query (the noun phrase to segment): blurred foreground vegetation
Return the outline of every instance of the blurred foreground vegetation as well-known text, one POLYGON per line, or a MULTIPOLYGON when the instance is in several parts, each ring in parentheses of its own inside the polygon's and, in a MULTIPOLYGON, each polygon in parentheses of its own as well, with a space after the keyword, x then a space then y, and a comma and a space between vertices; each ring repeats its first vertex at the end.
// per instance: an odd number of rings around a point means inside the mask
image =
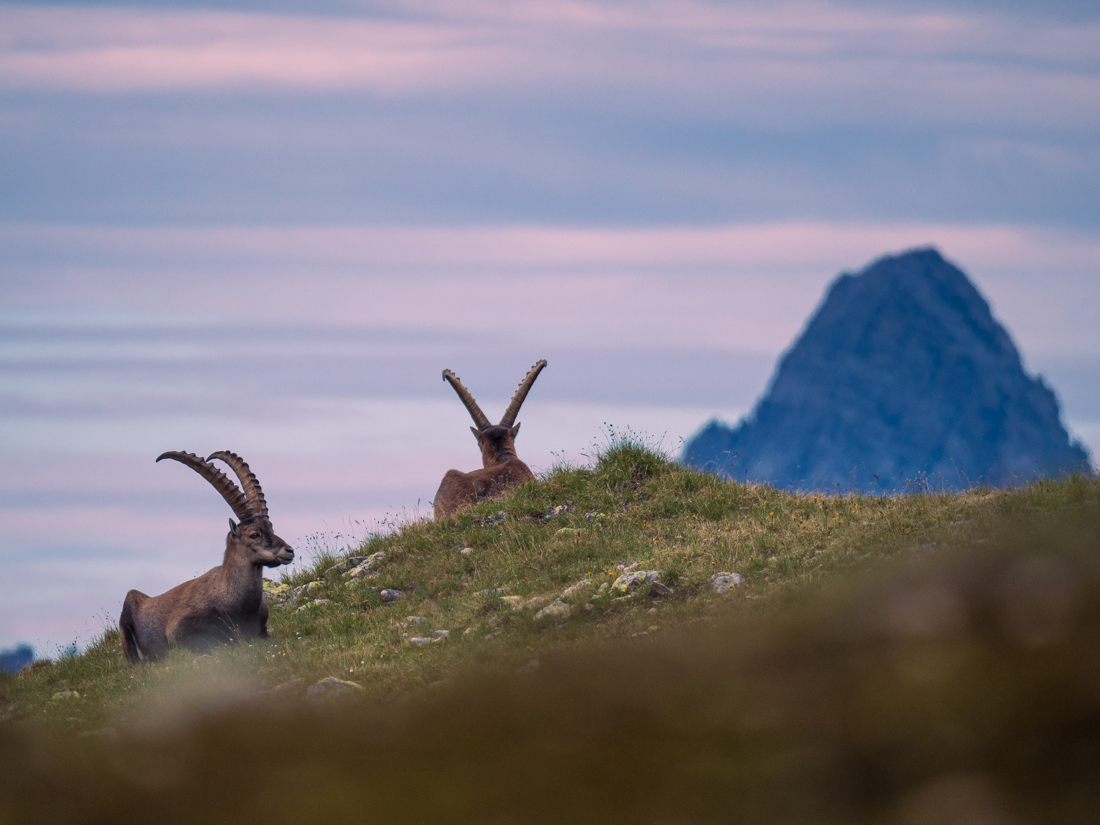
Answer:
POLYGON ((196 654, 180 650, 156 666, 126 666, 113 631, 85 653, 0 679, 0 823, 144 820, 168 823, 251 817, 270 822, 356 821, 601 822, 1094 822, 1100 800, 1100 482, 1080 477, 1013 490, 887 497, 791 495, 691 472, 627 439, 610 445, 592 469, 558 468, 546 478, 438 524, 420 522, 369 540, 354 556, 383 553, 373 576, 350 578, 338 555, 323 557, 287 585, 316 584, 293 604, 272 610, 272 639, 196 654), (635 561, 673 593, 646 584, 624 597, 608 585, 635 561), (356 682, 362 689, 307 694, 325 676, 356 682), (711 580, 717 572, 739 573, 745 583, 718 594, 711 580), (538 618, 538 611, 556 599, 570 609, 538 618), (412 643, 437 629, 451 634, 438 643, 412 643), (387 604, 382 589, 405 593, 387 604))

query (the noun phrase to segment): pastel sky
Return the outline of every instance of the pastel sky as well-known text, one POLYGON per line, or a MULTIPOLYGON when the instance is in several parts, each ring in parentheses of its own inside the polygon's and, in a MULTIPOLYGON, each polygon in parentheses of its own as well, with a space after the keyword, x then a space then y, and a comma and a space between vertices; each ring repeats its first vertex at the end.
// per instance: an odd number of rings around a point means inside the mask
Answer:
POLYGON ((454 368, 492 416, 538 357, 550 361, 521 412, 520 454, 537 470, 586 458, 611 426, 639 430, 672 451, 713 414, 732 421, 749 410, 831 280, 884 254, 932 243, 972 277, 1023 351, 1026 366, 1055 387, 1069 428, 1100 455, 1100 4, 1079 3, 689 2, 246 2, 0 3, 0 502, 0 647, 27 640, 43 655, 112 625, 128 588, 157 593, 219 562, 230 508, 191 470, 152 461, 163 450, 240 452, 262 479, 276 529, 307 558, 403 519, 425 516, 443 471, 479 464, 465 412, 439 373, 454 368))

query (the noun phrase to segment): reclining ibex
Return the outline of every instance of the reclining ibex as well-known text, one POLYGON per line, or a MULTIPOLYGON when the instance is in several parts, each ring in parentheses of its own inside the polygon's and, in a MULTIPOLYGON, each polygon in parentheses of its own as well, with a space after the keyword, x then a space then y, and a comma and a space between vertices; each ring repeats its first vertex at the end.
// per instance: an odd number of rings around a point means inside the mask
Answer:
POLYGON ((262 490, 256 477, 240 457, 229 451, 215 452, 206 460, 194 454, 173 451, 164 453, 156 459, 170 458, 189 466, 210 482, 232 508, 240 523, 230 519, 223 564, 154 598, 130 589, 125 599, 119 623, 123 652, 130 662, 158 659, 166 654, 170 646, 180 643, 191 649, 201 649, 242 638, 266 638, 268 611, 262 588, 262 568, 291 563, 294 551, 273 532, 262 490), (241 489, 210 461, 216 458, 227 464, 240 479, 241 489))
POLYGON ((435 496, 433 512, 436 520, 445 518, 464 505, 491 497, 534 478, 534 473, 516 456, 514 440, 521 426, 514 423, 522 404, 532 385, 547 362, 541 359, 531 369, 517 390, 498 425, 492 425, 457 376, 448 369, 443 372, 443 379, 450 383, 469 412, 476 426, 471 428, 482 452, 483 468, 467 473, 451 469, 446 473, 435 496))

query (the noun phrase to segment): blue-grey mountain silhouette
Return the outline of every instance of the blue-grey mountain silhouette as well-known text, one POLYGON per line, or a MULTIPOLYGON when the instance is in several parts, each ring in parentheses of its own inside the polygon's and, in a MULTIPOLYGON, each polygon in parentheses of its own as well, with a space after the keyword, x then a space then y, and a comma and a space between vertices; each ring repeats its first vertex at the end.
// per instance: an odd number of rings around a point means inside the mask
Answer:
POLYGON ((0 671, 15 673, 34 661, 34 652, 32 646, 25 644, 21 644, 11 648, 0 651, 0 671))
POLYGON ((907 488, 913 481, 939 489, 958 489, 976 485, 1007 486, 1036 478, 1091 471, 1088 453, 1079 443, 1072 442, 1060 420, 1057 399, 1042 380, 1026 375, 1017 348, 966 275, 932 248, 882 258, 858 273, 839 275, 799 339, 781 359, 767 391, 750 416, 733 428, 713 419, 684 446, 683 462, 733 477, 775 484, 781 488, 891 490, 907 488))

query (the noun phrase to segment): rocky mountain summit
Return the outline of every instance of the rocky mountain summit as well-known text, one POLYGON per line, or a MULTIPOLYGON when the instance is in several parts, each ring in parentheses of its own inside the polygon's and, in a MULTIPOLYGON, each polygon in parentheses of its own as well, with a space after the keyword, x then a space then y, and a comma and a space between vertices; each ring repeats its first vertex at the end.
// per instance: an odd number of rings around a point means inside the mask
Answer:
POLYGON ((927 485, 935 489, 959 489, 981 484, 1002 487, 1036 478, 1090 471, 1089 455, 1080 444, 1072 442, 1060 420, 1057 399, 1041 379, 1028 376, 1008 332, 993 318, 990 307, 963 272, 930 247, 880 259, 857 274, 843 273, 830 287, 823 302, 791 349, 783 356, 766 393, 749 417, 732 427, 713 419, 686 444, 682 458, 687 464, 735 477, 797 489, 854 489, 889 491, 927 485))

